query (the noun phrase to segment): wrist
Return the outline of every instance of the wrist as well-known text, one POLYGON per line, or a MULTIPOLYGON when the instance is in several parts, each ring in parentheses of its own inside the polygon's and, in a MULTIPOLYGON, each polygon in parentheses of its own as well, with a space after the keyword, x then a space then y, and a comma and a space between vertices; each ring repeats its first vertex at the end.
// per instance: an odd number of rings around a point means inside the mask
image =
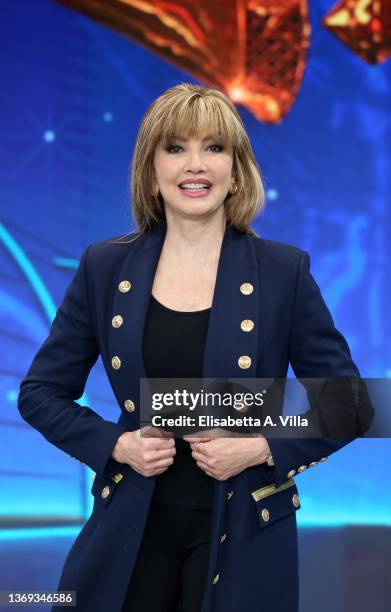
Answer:
POLYGON ((274 464, 274 460, 270 447, 266 438, 263 438, 265 443, 265 454, 264 463, 269 467, 274 467, 275 463, 274 464))
POLYGON ((124 437, 125 436, 127 432, 122 433, 117 440, 115 447, 113 449, 111 456, 116 461, 121 463, 122 454, 124 437))
POLYGON ((271 452, 268 444, 264 438, 257 438, 254 440, 255 452, 255 460, 253 465, 260 465, 265 464, 268 460, 270 456, 271 459, 271 452))

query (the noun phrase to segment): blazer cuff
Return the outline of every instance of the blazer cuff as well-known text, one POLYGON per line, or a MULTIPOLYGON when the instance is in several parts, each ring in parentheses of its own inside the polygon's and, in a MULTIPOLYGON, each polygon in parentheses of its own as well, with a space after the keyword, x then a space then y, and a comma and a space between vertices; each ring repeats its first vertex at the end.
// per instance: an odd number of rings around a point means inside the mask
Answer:
POLYGON ((327 460, 328 456, 352 441, 352 439, 344 440, 337 440, 322 438, 294 439, 296 438, 266 438, 268 442, 275 464, 274 469, 275 483, 277 487, 296 475, 327 460))
POLYGON ((111 477, 121 469, 122 464, 112 458, 111 455, 119 437, 128 430, 124 427, 113 422, 108 421, 104 421, 104 427, 102 427, 101 439, 92 441, 90 443, 94 450, 91 453, 91 455, 86 462, 98 476, 107 477, 111 477))

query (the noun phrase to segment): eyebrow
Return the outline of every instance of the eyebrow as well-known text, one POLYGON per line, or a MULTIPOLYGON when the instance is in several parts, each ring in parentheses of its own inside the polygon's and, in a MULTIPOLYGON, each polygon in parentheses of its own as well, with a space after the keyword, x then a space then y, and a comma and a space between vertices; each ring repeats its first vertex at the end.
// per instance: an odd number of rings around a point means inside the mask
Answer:
MULTIPOLYGON (((206 136, 202 139, 202 142, 213 139, 221 138, 221 136, 211 134, 206 136)), ((172 136, 173 139, 182 141, 183 142, 187 142, 188 138, 187 140, 180 137, 181 136, 174 136, 176 135, 172 136)))

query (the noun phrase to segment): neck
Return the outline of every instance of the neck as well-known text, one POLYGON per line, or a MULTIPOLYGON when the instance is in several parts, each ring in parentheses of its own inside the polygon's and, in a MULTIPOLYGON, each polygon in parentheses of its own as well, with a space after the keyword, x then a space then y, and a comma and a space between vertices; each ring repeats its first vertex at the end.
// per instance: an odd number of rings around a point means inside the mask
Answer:
POLYGON ((223 214, 215 215, 207 219, 185 219, 170 215, 166 216, 167 229, 163 249, 164 255, 170 259, 185 262, 197 260, 202 261, 218 258, 225 232, 227 222, 224 209, 223 214))

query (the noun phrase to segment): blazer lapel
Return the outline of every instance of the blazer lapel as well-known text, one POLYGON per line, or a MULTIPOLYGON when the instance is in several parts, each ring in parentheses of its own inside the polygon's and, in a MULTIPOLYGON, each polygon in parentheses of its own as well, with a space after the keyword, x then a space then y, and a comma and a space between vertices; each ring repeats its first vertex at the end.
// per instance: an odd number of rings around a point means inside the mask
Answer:
POLYGON ((203 367, 203 378, 241 378, 256 377, 257 367, 257 348, 259 313, 259 300, 258 269, 255 252, 251 242, 251 237, 241 233, 231 226, 226 230, 219 261, 216 282, 205 347, 203 367))
MULTIPOLYGON (((256 377, 259 329, 259 298, 258 265, 251 237, 239 232, 232 226, 228 226, 224 235, 219 260, 215 286, 206 339, 203 363, 203 378, 237 378, 256 377)), ((139 421, 140 379, 146 377, 143 359, 143 335, 149 301, 156 270, 166 233, 166 221, 161 221, 140 237, 130 246, 114 288, 115 292, 109 338, 109 358, 111 362, 112 382, 126 421, 133 420, 135 427, 139 421)))
POLYGON ((115 283, 115 293, 113 304, 112 321, 120 315, 123 323, 117 328, 112 325, 109 337, 109 353, 111 361, 112 378, 118 399, 120 397, 121 407, 126 410, 122 413, 126 420, 131 419, 136 426, 139 420, 140 386, 140 378, 146 378, 146 374, 143 361, 143 333, 151 291, 156 270, 165 236, 165 223, 160 222, 139 237, 129 247, 129 252, 124 261, 118 277, 115 283), (116 357, 121 361, 115 362, 116 357))

